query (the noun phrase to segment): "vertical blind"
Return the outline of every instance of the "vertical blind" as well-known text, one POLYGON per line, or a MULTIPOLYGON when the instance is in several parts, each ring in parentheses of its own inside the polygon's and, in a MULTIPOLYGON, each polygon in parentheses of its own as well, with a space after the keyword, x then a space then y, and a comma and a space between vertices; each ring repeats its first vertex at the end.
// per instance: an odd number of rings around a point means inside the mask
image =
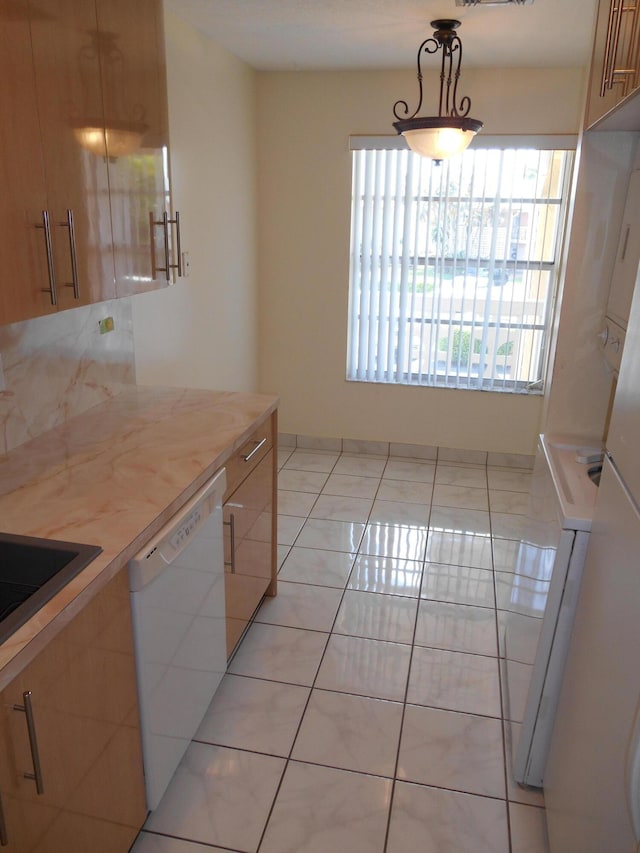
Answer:
POLYGON ((570 150, 513 148, 476 148, 439 164, 406 150, 353 150, 349 322, 347 378, 351 380, 541 393, 546 358, 572 158, 570 150))

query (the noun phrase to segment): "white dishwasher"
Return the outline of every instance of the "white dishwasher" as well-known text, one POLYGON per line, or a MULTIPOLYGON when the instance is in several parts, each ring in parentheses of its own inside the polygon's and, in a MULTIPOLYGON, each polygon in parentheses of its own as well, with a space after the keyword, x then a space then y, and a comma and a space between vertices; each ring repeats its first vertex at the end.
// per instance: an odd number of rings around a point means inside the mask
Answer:
POLYGON ((157 807, 171 778, 201 721, 226 670, 226 643, 222 501, 226 485, 226 474, 224 468, 210 479, 129 563, 129 575, 137 674, 147 804, 150 811, 157 807))

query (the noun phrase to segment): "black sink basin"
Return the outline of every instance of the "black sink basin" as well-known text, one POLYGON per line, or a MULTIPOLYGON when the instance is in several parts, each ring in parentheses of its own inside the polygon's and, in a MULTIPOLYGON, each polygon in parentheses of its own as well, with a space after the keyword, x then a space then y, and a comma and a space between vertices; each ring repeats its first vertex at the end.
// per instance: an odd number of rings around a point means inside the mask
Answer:
POLYGON ((30 618, 70 580, 91 562, 103 550, 97 546, 9 534, 0 532, 0 643, 4 641, 30 618))

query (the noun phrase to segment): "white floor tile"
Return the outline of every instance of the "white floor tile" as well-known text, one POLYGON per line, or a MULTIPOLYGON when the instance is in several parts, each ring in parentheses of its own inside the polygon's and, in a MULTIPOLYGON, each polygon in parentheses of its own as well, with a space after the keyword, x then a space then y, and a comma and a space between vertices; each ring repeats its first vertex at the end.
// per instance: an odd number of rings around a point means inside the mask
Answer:
POLYGON ((255 617, 256 622, 327 632, 331 630, 342 596, 342 590, 328 587, 282 581, 278 585, 278 594, 274 597, 265 597, 255 617))
POLYGON ((347 590, 344 594, 333 629, 335 633, 408 644, 412 643, 418 603, 416 599, 354 590, 347 590))
POLYGON ((381 482, 377 495, 379 500, 391 501, 395 501, 425 505, 429 505, 432 499, 433 485, 429 482, 414 482, 403 480, 398 480, 385 478, 381 482))
POLYGON ((228 674, 224 677, 200 726, 195 739, 213 744, 286 757, 289 755, 310 691, 305 687, 228 674))
POLYGON ((222 853, 236 853, 236 851, 229 851, 229 848, 223 848, 191 842, 142 831, 131 849, 130 853, 216 853, 216 851, 222 851, 222 853))
POLYGON ((544 809, 529 806, 515 803, 511 803, 509 807, 512 848, 512 853, 549 853, 549 849, 544 809))
POLYGON ((347 586, 348 588, 377 593, 388 593, 416 598, 419 596, 422 576, 422 564, 417 561, 403 559, 362 554, 355 559, 352 571, 347 586))
POLYGON ((408 705, 404 718, 397 777, 407 781, 505 799, 504 757, 502 739, 502 725, 500 720, 424 707, 408 705))
POLYGON ((320 493, 328 477, 327 473, 321 472, 313 472, 289 468, 285 468, 278 474, 278 489, 312 493, 316 495, 320 493))
POLYGON ((531 472, 527 471, 488 467, 487 470, 487 477, 489 488, 494 489, 522 492, 528 494, 530 490, 532 477, 531 472))
POLYGON ((380 482, 378 478, 344 474, 338 473, 332 473, 327 480, 322 490, 323 494, 340 496, 353 497, 372 499, 374 498, 380 482))
POLYGON ((340 455, 335 452, 304 450, 296 449, 285 463, 283 469, 284 470, 294 469, 319 473, 328 473, 332 471, 340 455))
POLYGON ((340 474, 373 477, 381 477, 386 465, 386 457, 377 458, 369 455, 343 454, 338 461, 333 472, 340 474))
POLYGON ((407 698, 410 703, 480 715, 495 717, 501 717, 498 659, 443 650, 415 647, 413 653, 407 698))
POLYGON ((160 804, 147 820, 146 828, 156 832, 175 835, 181 838, 246 851, 256 851, 286 763, 284 759, 237 750, 192 743, 177 770, 160 804))
POLYGON ((280 569, 279 576, 280 580, 340 588, 344 588, 349 577, 354 560, 355 555, 350 553, 299 547, 294 546, 288 553, 286 560, 280 569))
POLYGON ((374 640, 337 635, 331 635, 315 684, 318 688, 356 694, 401 702, 404 698, 411 652, 410 646, 374 640))
POLYGON ((297 546, 320 549, 349 552, 356 552, 361 541, 365 528, 365 523, 344 522, 318 519, 308 519, 305 523, 296 542, 297 546))
POLYGON ((486 489, 487 487, 487 477, 485 467, 465 467, 458 465, 448 465, 439 463, 436 470, 435 483, 437 484, 461 486, 486 489))
MULTIPOLYGON (((489 511, 450 507, 433 506, 430 518, 430 530, 443 531, 466 534, 481 534, 489 537, 490 529, 489 511)), ((518 516, 510 516, 514 518, 521 518, 518 516)))
POLYGON ((310 518, 324 519, 351 522, 366 522, 373 504, 373 500, 369 499, 321 494, 317 499, 310 514, 310 518))
POLYGON ((306 518, 311 510, 317 498, 316 494, 298 491, 285 491, 278 489, 278 511, 280 515, 294 516, 306 518))
POLYGON ((426 530, 389 524, 377 524, 369 523, 366 528, 360 548, 360 553, 364 554, 413 560, 423 560, 427 538, 426 530))
POLYGON ((385 834, 391 791, 391 780, 329 768, 300 763, 290 763, 288 767, 259 853, 328 853, 332 851, 348 851, 352 853, 383 853, 385 834))
POLYGON ((310 686, 312 684, 328 638, 327 634, 286 627, 254 623, 245 636, 229 667, 229 672, 240 675, 310 686))
POLYGON ((424 567, 422 584, 420 598, 455 603, 495 608, 494 577, 491 571, 471 567, 425 562, 424 567))
POLYGON ((369 519, 373 523, 386 524, 425 528, 429 520, 430 504, 425 504, 375 499, 369 519))
POLYGON ((293 545, 302 528, 306 520, 302 517, 291 516, 278 514, 277 537, 278 545, 293 545))
POLYGON ((467 534, 445 531, 438 531, 430 530, 428 539, 426 553, 426 559, 431 562, 473 567, 492 570, 492 560, 491 539, 485 535, 467 534))
POLYGON ((467 486, 436 483, 434 488, 433 499, 433 506, 446 507, 469 509, 488 511, 489 507, 488 493, 486 488, 475 488, 467 486))
POLYGON ((490 508, 492 512, 524 515, 527 513, 529 500, 528 493, 512 491, 503 491, 491 489, 489 493, 490 503, 490 508))
POLYGON ((495 657, 497 653, 496 632, 496 618, 492 609, 467 605, 436 601, 421 600, 419 606, 415 638, 416 645, 495 657))
POLYGON ((297 760, 382 776, 393 777, 401 728, 403 705, 399 703, 359 696, 316 689, 312 693, 291 757, 297 760))
POLYGON ((509 853, 506 807, 505 801, 400 782, 396 784, 392 808, 387 853, 471 853, 509 853))
POLYGON ((432 484, 435 478, 436 466, 434 462, 401 459, 397 458, 391 458, 388 462, 383 475, 383 481, 389 479, 402 480, 410 482, 425 483, 432 484))

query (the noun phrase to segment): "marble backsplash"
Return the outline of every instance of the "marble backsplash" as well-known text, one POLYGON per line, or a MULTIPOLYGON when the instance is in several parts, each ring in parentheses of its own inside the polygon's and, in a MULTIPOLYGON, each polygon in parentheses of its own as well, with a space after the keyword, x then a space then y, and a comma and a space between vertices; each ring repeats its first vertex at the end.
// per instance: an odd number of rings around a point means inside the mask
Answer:
POLYGON ((0 355, 4 386, 0 385, 0 454, 5 453, 114 395, 135 382, 134 347, 131 303, 129 299, 120 299, 65 311, 0 328, 0 355), (98 322, 112 316, 114 323, 114 330, 101 335, 98 322))

